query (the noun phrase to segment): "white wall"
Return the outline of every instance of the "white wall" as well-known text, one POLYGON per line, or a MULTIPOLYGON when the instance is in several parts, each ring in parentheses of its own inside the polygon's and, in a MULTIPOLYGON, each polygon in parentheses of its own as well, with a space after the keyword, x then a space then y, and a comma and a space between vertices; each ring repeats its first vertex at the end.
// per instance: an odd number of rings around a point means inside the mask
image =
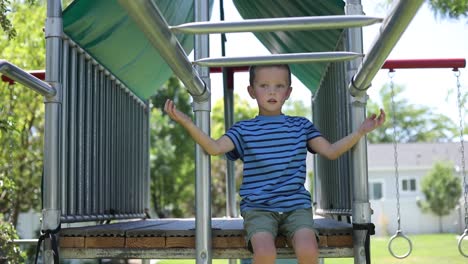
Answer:
MULTIPOLYGON (((416 198, 400 198, 400 220, 401 230, 405 234, 439 233, 439 217, 431 213, 423 213, 416 203, 416 198)), ((372 221, 376 226, 376 235, 394 235, 398 227, 397 220, 397 214, 396 199, 371 200, 371 207, 373 210, 372 221)), ((442 232, 447 233, 461 233, 464 226, 461 216, 465 213, 460 214, 460 209, 456 209, 449 215, 442 217, 442 232)))

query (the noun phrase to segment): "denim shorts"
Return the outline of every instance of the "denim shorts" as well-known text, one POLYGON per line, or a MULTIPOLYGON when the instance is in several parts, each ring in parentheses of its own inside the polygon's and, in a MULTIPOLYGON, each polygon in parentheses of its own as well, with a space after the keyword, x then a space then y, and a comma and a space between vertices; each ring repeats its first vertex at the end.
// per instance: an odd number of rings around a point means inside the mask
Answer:
POLYGON ((248 244, 250 250, 251 248, 250 241, 253 235, 258 232, 268 232, 275 238, 279 235, 285 236, 288 240, 292 239, 296 231, 303 228, 309 228, 315 232, 317 241, 319 237, 317 231, 314 227, 313 213, 311 207, 306 209, 299 209, 289 212, 279 213, 281 212, 273 212, 261 210, 251 210, 243 212, 242 216, 244 220, 244 228, 246 232, 246 241, 248 244))

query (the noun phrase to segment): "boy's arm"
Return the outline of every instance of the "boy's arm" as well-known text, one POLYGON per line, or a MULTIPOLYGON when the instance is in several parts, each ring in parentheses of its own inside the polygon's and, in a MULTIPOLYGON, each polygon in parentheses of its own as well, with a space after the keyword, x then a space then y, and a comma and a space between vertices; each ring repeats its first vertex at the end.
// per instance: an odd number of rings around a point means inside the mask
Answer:
POLYGON ((313 150, 331 160, 337 159, 340 156, 345 152, 352 148, 363 136, 375 129, 381 126, 385 121, 385 112, 380 108, 380 114, 377 119, 376 113, 372 115, 365 120, 357 130, 347 136, 332 144, 323 137, 317 137, 309 140, 308 143, 309 147, 313 149, 313 150))
POLYGON ((230 151, 234 149, 234 145, 232 141, 227 136, 223 136, 217 140, 215 140, 210 137, 194 124, 192 120, 188 116, 181 112, 177 110, 173 101, 168 99, 165 104, 164 110, 169 116, 172 119, 184 127, 188 132, 195 142, 196 142, 210 155, 220 155, 230 151))

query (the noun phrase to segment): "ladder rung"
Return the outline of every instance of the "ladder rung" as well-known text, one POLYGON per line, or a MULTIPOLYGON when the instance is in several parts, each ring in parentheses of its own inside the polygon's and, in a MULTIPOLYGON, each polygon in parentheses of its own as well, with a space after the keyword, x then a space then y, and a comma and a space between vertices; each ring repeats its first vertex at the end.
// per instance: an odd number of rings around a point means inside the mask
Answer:
POLYGON ((173 32, 177 32, 193 34, 227 33, 240 32, 292 31, 293 30, 316 30, 335 29, 353 27, 361 27, 381 22, 383 18, 372 17, 361 15, 343 15, 339 16, 318 16, 300 17, 280 18, 248 19, 240 21, 205 22, 199 22, 187 23, 170 27, 173 32))
POLYGON ((301 63, 324 62, 332 62, 352 60, 358 57, 363 57, 363 54, 351 52, 317 52, 313 53, 300 53, 278 54, 273 54, 261 56, 239 57, 227 57, 209 58, 205 58, 192 62, 197 65, 208 67, 230 67, 234 66, 257 65, 286 64, 301 63))

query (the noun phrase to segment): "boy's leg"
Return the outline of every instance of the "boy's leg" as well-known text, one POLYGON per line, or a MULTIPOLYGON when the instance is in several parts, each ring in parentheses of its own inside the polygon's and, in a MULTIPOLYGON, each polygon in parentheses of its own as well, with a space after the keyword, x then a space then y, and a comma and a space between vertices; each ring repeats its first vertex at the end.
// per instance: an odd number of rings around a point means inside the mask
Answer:
POLYGON ((295 252, 299 264, 314 264, 318 262, 319 251, 318 250, 318 232, 315 230, 314 225, 312 210, 310 209, 299 209, 289 213, 285 217, 283 224, 280 228, 280 232, 284 233, 290 240, 295 252))
POLYGON ((279 217, 278 219, 278 213, 256 210, 244 212, 242 214, 244 220, 244 228, 247 235, 246 239, 250 250, 254 253, 253 258, 253 263, 258 264, 265 264, 269 263, 274 264, 276 257, 276 252, 275 239, 277 235, 279 217))
POLYGON ((318 255, 319 257, 318 245, 315 231, 308 228, 302 228, 297 230, 294 235, 291 241, 299 264, 314 264, 318 263, 318 255))
POLYGON ((276 259, 276 251, 275 240, 271 233, 267 232, 258 232, 252 235, 250 242, 252 246, 253 252, 253 264, 274 264, 276 259))

